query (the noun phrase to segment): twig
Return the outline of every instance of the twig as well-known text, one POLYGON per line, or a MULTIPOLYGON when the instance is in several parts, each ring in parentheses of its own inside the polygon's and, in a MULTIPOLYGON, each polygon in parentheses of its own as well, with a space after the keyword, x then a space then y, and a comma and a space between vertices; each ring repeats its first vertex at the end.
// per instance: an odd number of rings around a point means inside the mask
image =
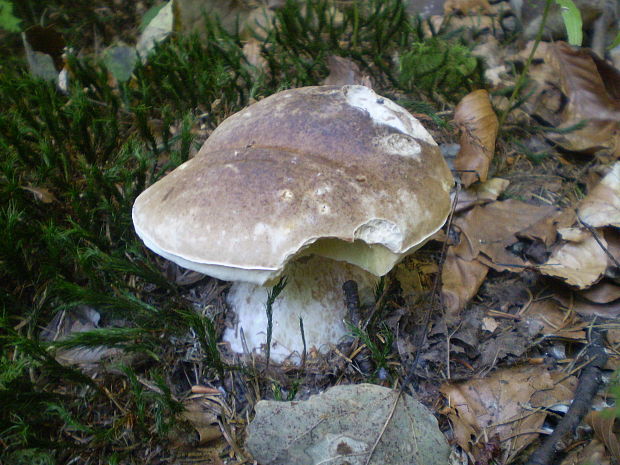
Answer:
POLYGON ((598 236, 598 234, 594 228, 590 225, 582 220, 580 216, 577 213, 577 218, 580 223, 590 232, 597 243, 608 257, 612 261, 616 267, 620 268, 620 264, 618 261, 611 253, 608 249, 602 242, 598 236))
POLYGON ((369 465, 373 455, 389 424, 395 412, 396 407, 401 396, 403 392, 403 386, 396 391, 396 398, 395 398, 388 414, 387 418, 372 447, 368 454, 364 465, 369 465))
POLYGON ((562 441, 575 430, 591 407, 592 401, 602 382, 602 370, 608 357, 604 347, 604 337, 598 328, 590 327, 590 343, 584 354, 591 362, 582 370, 573 400, 567 412, 557 425, 553 433, 545 439, 541 446, 531 455, 527 465, 547 465, 552 463, 556 454, 561 447, 562 441))

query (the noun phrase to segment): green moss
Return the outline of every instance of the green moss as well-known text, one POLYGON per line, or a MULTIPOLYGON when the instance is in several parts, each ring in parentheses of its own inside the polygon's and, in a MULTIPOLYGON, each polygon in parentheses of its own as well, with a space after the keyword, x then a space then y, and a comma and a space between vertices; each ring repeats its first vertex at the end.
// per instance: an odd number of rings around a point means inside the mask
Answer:
POLYGON ((406 52, 401 56, 399 81, 402 87, 410 91, 417 90, 429 95, 438 94, 452 101, 456 101, 472 90, 482 86, 481 67, 477 58, 473 56, 468 48, 456 42, 435 37, 426 41, 413 43, 408 46, 406 52))

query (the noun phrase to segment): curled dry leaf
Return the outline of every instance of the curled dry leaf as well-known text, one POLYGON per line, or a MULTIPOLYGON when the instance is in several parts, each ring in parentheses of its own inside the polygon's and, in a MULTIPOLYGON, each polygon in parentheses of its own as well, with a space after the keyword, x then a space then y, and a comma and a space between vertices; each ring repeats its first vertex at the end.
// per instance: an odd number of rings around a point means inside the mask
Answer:
POLYGON ((580 293, 567 288, 556 290, 552 297, 556 301, 560 302, 567 311, 574 312, 582 316, 598 316, 604 318, 616 318, 620 313, 620 302, 616 301, 612 301, 606 304, 600 303, 595 303, 583 297, 580 293))
POLYGON ((502 192, 507 188, 510 183, 507 179, 497 178, 492 178, 484 182, 475 184, 466 189, 463 189, 459 194, 458 201, 454 211, 459 212, 474 206, 488 203, 497 199, 502 192))
POLYGON ((605 445, 596 439, 590 440, 580 446, 571 449, 569 453, 565 456, 560 465, 581 465, 585 464, 610 465, 611 463, 609 456, 605 451, 605 445))
MULTIPOLYGON (((616 462, 620 461, 620 439, 615 429, 616 417, 616 409, 612 408, 608 408, 601 411, 591 411, 586 417, 584 421, 592 427, 598 440, 604 443, 606 449, 616 462)), ((592 463, 602 463, 597 461, 592 463)))
MULTIPOLYGON (((91 307, 81 305, 75 308, 58 312, 41 332, 40 336, 41 340, 52 342, 60 342, 70 338, 77 333, 95 330, 99 327, 101 316, 99 312, 91 307)), ((123 353, 122 349, 104 346, 71 346, 67 348, 59 348, 55 350, 54 357, 57 362, 65 366, 75 366, 87 373, 94 374, 101 367, 101 363, 114 358, 121 357, 123 362, 131 364, 131 356, 123 353)))
POLYGON ((544 48, 543 58, 559 78, 560 88, 569 101, 564 107, 562 114, 562 123, 559 127, 566 129, 585 122, 585 127, 563 134, 559 134, 551 137, 566 149, 576 151, 587 151, 605 148, 614 149, 617 145, 620 138, 620 100, 611 96, 590 53, 584 50, 576 50, 564 42, 557 42, 544 48))
POLYGON ((484 90, 477 90, 467 95, 460 101, 455 110, 454 120, 460 131, 460 141, 461 147, 455 162, 456 169, 464 171, 461 175, 462 182, 467 187, 477 181, 483 182, 487 180, 489 166, 495 150, 495 143, 498 130, 498 120, 490 101, 488 92, 484 90))
POLYGON ((543 366, 530 365, 506 369, 501 369, 486 378, 473 379, 463 383, 447 383, 441 386, 440 390, 447 399, 451 408, 448 416, 453 426, 456 440, 461 447, 469 451, 477 441, 499 434, 502 444, 513 452, 518 451, 536 439, 547 414, 535 407, 546 407, 572 399, 571 385, 575 379, 566 379, 561 383, 555 382, 561 378, 550 372, 543 366))
POLYGON ((609 304, 620 299, 620 287, 616 284, 607 281, 603 281, 580 293, 580 296, 590 302, 597 304, 609 304))
POLYGON ((475 260, 467 260, 460 257, 455 254, 453 247, 449 247, 445 262, 442 269, 442 293, 448 320, 458 317, 460 312, 466 305, 477 293, 488 272, 488 267, 475 260))
POLYGON ((34 187, 26 186, 22 186, 22 189, 26 190, 30 192, 34 195, 36 199, 46 204, 51 203, 57 200, 53 194, 49 189, 45 188, 34 187))
MULTIPOLYGON (((598 281, 606 270, 608 258, 603 249, 597 242, 593 235, 588 232, 586 238, 579 242, 568 242, 559 244, 555 249, 547 262, 538 268, 541 273, 545 275, 561 278, 568 284, 576 287, 582 289, 588 288, 598 281)), ((607 246, 604 238, 600 237, 603 247, 607 246)))
POLYGON ((578 210, 578 214, 581 221, 593 227, 613 226, 620 227, 620 162, 616 162, 608 173, 604 177, 581 202, 578 210))
POLYGON ((203 445, 221 438, 222 434, 218 422, 218 418, 217 411, 211 403, 199 397, 183 400, 184 410, 181 417, 192 425, 191 426, 195 429, 199 436, 199 440, 198 445, 203 445))

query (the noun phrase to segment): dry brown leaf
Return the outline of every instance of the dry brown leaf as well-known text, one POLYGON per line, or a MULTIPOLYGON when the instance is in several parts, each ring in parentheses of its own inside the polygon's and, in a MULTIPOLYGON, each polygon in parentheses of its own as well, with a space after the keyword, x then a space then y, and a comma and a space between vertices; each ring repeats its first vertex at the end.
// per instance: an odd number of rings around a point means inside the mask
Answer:
POLYGON ((502 444, 515 452, 523 448, 536 439, 546 416, 546 412, 533 409, 529 406, 544 407, 567 401, 572 398, 571 389, 553 381, 555 377, 543 366, 530 365, 499 370, 485 378, 473 379, 463 383, 447 383, 441 386, 440 390, 448 399, 451 410, 448 416, 453 426, 455 438, 461 447, 469 451, 472 445, 472 437, 478 439, 499 434, 502 444))
POLYGON ((580 296, 590 302, 598 304, 608 304, 620 299, 620 286, 607 281, 603 281, 580 293, 580 296))
POLYGON ((600 411, 591 411, 586 417, 584 421, 592 427, 598 440, 604 443, 605 447, 615 460, 616 462, 620 461, 620 441, 618 435, 615 430, 616 416, 616 409, 612 408, 610 408, 600 411))
POLYGON ((580 220, 592 227, 597 227, 610 226, 620 227, 620 162, 616 162, 608 173, 603 178, 581 202, 578 211, 580 220))
POLYGON ((459 194, 458 201, 454 212, 460 212, 470 208, 476 205, 480 205, 488 203, 497 199, 502 192, 508 187, 510 181, 500 178, 493 178, 481 183, 475 184, 466 189, 463 189, 459 194))
POLYGON ((222 434, 218 422, 217 414, 212 407, 212 405, 201 397, 195 397, 184 400, 183 404, 185 409, 181 415, 184 420, 188 421, 197 432, 199 436, 199 441, 198 445, 204 445, 210 442, 221 438, 222 434))
POLYGON ((48 204, 53 202, 57 200, 53 194, 49 189, 45 188, 34 187, 28 186, 21 186, 21 188, 30 192, 34 195, 36 199, 44 203, 48 204))
POLYGON ((333 85, 337 86, 350 85, 363 85, 367 87, 372 88, 371 80, 369 76, 361 72, 358 65, 351 60, 340 56, 331 55, 327 57, 327 63, 330 73, 324 81, 322 85, 333 85))
POLYGON ((442 293, 448 319, 456 317, 465 306, 477 293, 488 272, 488 267, 475 260, 466 260, 456 255, 452 247, 450 247, 447 253, 445 262, 442 269, 442 293))
POLYGON ((586 125, 581 129, 552 137, 566 149, 576 151, 586 151, 603 148, 615 149, 620 135, 620 101, 610 96, 595 63, 587 51, 580 49, 576 50, 564 42, 557 42, 545 48, 545 61, 559 76, 561 90, 569 100, 563 111, 563 121, 559 128, 568 128, 586 120, 586 125))
MULTIPOLYGON (((42 330, 40 336, 42 340, 50 342, 62 341, 78 333, 94 330, 98 328, 101 317, 100 313, 92 307, 81 305, 74 308, 58 312, 42 330)), ((131 357, 123 354, 122 349, 104 346, 79 346, 68 348, 62 348, 55 351, 54 357, 58 363, 67 366, 76 366, 88 373, 93 373, 100 368, 100 363, 122 355, 126 364, 131 364, 131 357)))
POLYGON ((584 341, 586 336, 585 329, 587 325, 578 317, 574 313, 561 309, 559 303, 552 299, 546 299, 544 300, 536 301, 531 304, 523 314, 524 317, 541 323, 543 327, 544 335, 548 337, 560 337, 566 339, 584 341))
POLYGON ((567 242, 578 243, 583 241, 590 237, 590 233, 585 229, 581 229, 577 227, 569 227, 565 228, 558 228, 557 232, 561 239, 567 242))
POLYGON ((565 228, 573 224, 576 219, 575 213, 573 209, 567 209, 561 211, 559 210, 548 215, 524 230, 518 233, 518 237, 533 240, 539 240, 548 247, 557 242, 558 236, 558 229, 565 228))
POLYGON ((546 206, 536 206, 512 199, 496 202, 483 206, 475 207, 463 216, 455 219, 454 224, 461 230, 461 241, 454 251, 456 255, 466 260, 476 259, 499 271, 509 270, 517 272, 528 264, 524 259, 510 252, 506 249, 518 241, 515 235, 557 211, 554 207, 546 206))
POLYGON ((593 439, 581 447, 577 447, 571 450, 566 457, 565 456, 560 465, 587 465, 585 464, 607 465, 611 464, 608 454, 605 453, 605 447, 600 441, 593 439))
POLYGON ((471 171, 461 173, 462 181, 466 188, 477 181, 483 182, 487 180, 489 166, 495 151, 495 143, 498 130, 498 120, 490 101, 488 92, 484 90, 476 90, 467 95, 460 101, 455 110, 454 120, 460 132, 460 150, 455 161, 456 170, 471 171))
POLYGON ((613 301, 607 304, 600 304, 594 303, 581 297, 580 293, 566 288, 556 290, 552 297, 556 300, 561 303, 563 307, 582 316, 598 316, 604 318, 615 318, 620 315, 620 302, 616 301, 613 301))
MULTIPOLYGON (((552 253, 548 261, 544 264, 538 267, 539 271, 544 275, 556 277, 563 279, 568 284, 583 289, 590 287, 600 279, 607 267, 608 258, 603 249, 597 242, 591 233, 588 232, 586 238, 580 242, 567 242, 558 245, 552 253)), ((598 239, 600 239, 605 247, 607 245, 603 237, 598 239)))

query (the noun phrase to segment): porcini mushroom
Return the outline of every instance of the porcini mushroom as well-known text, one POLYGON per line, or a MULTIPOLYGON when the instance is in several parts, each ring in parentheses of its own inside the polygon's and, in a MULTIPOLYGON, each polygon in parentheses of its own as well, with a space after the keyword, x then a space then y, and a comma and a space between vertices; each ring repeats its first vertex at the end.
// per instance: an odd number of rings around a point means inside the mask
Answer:
POLYGON ((454 180, 435 142, 419 121, 398 105, 363 86, 319 86, 281 91, 227 118, 206 141, 198 154, 144 191, 133 205, 133 221, 137 233, 151 250, 181 266, 221 279, 235 282, 228 295, 228 302, 238 314, 238 327, 226 331, 224 337, 235 351, 241 351, 240 327, 250 350, 260 351, 266 339, 265 303, 268 287, 285 273, 289 283, 274 306, 271 357, 278 362, 303 348, 298 316, 303 318, 307 348, 326 349, 347 333, 343 320, 346 312, 340 288, 343 282, 352 278, 371 288, 374 277, 386 274, 398 261, 424 244, 444 224, 450 209, 449 192, 454 180))

